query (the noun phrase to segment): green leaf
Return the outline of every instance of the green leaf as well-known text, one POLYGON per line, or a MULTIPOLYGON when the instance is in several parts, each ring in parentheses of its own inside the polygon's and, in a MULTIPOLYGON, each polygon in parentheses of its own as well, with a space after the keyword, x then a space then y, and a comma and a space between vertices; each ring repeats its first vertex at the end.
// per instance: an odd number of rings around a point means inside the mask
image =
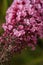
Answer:
POLYGON ((4 17, 6 12, 6 11, 8 7, 8 3, 7 0, 3 0, 2 5, 2 7, 1 11, 3 15, 4 17))

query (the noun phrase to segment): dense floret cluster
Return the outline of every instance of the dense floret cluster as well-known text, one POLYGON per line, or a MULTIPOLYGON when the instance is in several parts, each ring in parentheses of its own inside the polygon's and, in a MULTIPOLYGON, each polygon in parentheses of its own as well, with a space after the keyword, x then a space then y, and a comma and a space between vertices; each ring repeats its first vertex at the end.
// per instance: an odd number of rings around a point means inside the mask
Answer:
MULTIPOLYGON (((43 0, 14 0, 12 4, 8 9, 6 13, 6 18, 5 16, 6 20, 6 21, 2 26, 5 32, 4 33, 2 36, 1 38, 0 36, 0 48, 3 48, 2 52, 0 52, 0 57, 3 51, 14 53, 12 52, 16 52, 15 53, 20 51, 24 48, 27 47, 27 46, 32 48, 32 50, 34 50, 37 43, 37 39, 39 38, 42 39, 43 37, 43 0)), ((1 58, 2 60, 3 56, 3 54, 1 58)))

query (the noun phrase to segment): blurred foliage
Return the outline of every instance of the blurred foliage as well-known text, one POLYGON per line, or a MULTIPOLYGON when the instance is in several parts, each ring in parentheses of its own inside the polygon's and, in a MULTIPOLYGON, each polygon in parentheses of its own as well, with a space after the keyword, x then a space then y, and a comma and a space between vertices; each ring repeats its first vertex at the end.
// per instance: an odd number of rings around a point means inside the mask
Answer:
MULTIPOLYGON (((12 61, 6 62, 2 65, 43 65, 43 40, 39 40, 38 43, 38 45, 35 51, 30 51, 28 47, 27 50, 23 50, 21 54, 14 55, 11 60, 12 61)), ((6 11, 11 4, 13 0, 0 0, 0 36, 3 32, 3 29, 1 27, 2 23, 6 21, 5 20, 6 11)))

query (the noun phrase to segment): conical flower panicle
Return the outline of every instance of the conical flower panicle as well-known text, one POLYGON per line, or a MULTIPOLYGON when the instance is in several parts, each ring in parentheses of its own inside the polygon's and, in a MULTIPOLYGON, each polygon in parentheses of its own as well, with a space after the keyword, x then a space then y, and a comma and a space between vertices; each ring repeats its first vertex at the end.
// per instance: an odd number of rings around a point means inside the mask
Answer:
POLYGON ((14 0, 12 4, 8 9, 6 13, 6 18, 5 16, 6 20, 6 21, 2 26, 4 30, 4 34, 3 34, 1 38, 0 36, 0 44, 2 45, 3 43, 3 47, 2 51, 3 49, 7 51, 5 52, 10 52, 12 55, 13 51, 14 53, 19 52, 24 48, 28 47, 27 46, 32 48, 32 50, 34 50, 37 43, 38 38, 42 39, 43 37, 43 2, 42 4, 43 1, 41 0, 14 0))

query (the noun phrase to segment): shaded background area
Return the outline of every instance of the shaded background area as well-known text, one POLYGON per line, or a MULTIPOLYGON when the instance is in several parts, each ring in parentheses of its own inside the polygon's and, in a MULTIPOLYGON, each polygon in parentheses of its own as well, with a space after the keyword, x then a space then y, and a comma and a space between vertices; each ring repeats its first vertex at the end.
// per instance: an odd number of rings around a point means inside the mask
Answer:
MULTIPOLYGON (((21 54, 17 54, 12 57, 11 61, 4 63, 4 65, 43 65, 43 40, 39 40, 38 43, 38 45, 35 51, 28 50, 30 49, 28 47, 25 51, 24 49, 21 54)), ((2 24, 3 22, 4 24, 5 20, 6 11, 11 4, 13 0, 0 0, 0 34, 1 36, 3 32, 4 32, 1 26, 2 24)))

